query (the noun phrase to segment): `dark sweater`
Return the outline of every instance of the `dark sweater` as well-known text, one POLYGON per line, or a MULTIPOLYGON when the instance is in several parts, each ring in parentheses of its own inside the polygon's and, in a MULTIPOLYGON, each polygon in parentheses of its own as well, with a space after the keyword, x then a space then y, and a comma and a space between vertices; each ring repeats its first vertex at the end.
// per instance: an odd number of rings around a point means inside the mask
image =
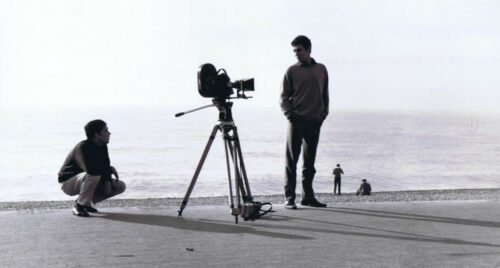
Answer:
POLYGON ((333 170, 333 174, 335 175, 335 178, 341 178, 341 174, 344 174, 343 170, 341 168, 337 167, 333 170))
POLYGON ((74 148, 68 155, 58 174, 58 181, 63 182, 76 175, 82 172, 85 172, 90 175, 100 175, 107 179, 111 178, 111 174, 110 161, 108 153, 107 145, 99 146, 95 142, 88 140, 84 140, 77 144, 74 148))
POLYGON ((371 185, 369 183, 365 182, 363 182, 360 186, 360 187, 356 194, 357 195, 361 194, 362 195, 371 195, 371 185))
POLYGON ((311 64, 307 65, 300 62, 289 67, 284 77, 281 95, 281 108, 287 118, 296 118, 313 122, 321 122, 325 119, 329 112, 328 72, 324 64, 316 63, 314 59, 311 59, 311 64))

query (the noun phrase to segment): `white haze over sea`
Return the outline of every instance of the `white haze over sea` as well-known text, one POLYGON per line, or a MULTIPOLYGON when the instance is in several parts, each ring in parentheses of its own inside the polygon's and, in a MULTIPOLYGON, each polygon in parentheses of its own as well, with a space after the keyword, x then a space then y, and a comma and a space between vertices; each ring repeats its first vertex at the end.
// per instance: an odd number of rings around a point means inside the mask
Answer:
MULTIPOLYGON (((173 117, 175 113, 196 107, 166 108, 127 107, 99 109, 88 111, 77 108, 67 108, 55 110, 38 109, 14 111, 5 109, 0 112, 0 123, 2 127, 0 134, 0 170, 1 176, 0 201, 57 200, 73 200, 61 192, 57 180, 57 173, 66 156, 76 143, 84 138, 83 124, 92 119, 100 118, 106 121, 112 134, 109 149, 111 160, 128 186, 127 191, 119 198, 183 197, 191 180, 209 135, 218 117, 216 108, 210 108, 177 118, 173 117)), ((352 110, 334 110, 323 126, 317 155, 314 187, 316 192, 331 192, 333 185, 331 172, 336 163, 340 163, 345 173, 342 183, 342 192, 354 192, 363 178, 368 179, 375 191, 476 188, 500 188, 500 116, 463 112, 356 111, 352 110)), ((286 122, 278 107, 272 108, 253 107, 250 101, 237 100, 233 109, 234 118, 238 129, 251 189, 254 195, 283 193, 284 156, 286 129, 286 122)), ((226 170, 222 139, 219 132, 192 193, 192 197, 228 195, 226 170)), ((300 182, 296 189, 300 194, 300 182)))

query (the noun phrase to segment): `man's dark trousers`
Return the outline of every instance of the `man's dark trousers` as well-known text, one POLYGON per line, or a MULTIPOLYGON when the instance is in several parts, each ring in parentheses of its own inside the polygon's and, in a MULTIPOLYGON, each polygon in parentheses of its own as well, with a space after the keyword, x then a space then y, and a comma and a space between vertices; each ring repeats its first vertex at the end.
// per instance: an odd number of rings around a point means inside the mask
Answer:
POLYGON ((302 145, 303 154, 302 183, 302 200, 309 200, 314 198, 314 193, 312 185, 313 179, 316 172, 314 166, 319 138, 320 134, 321 122, 310 122, 297 119, 292 119, 288 124, 286 151, 286 161, 285 196, 287 200, 295 202, 296 194, 295 195, 297 173, 296 172, 297 165, 302 145))
POLYGON ((341 194, 341 178, 339 177, 335 177, 334 180, 334 195, 337 191, 336 192, 337 188, 338 186, 338 194, 341 194))

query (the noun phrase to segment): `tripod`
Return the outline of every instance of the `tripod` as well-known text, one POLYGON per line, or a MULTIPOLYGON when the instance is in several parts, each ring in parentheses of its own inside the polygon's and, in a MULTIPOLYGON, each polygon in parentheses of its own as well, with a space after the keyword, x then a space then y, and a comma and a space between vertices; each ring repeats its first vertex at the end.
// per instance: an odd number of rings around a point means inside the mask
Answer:
POLYGON ((229 190, 229 198, 231 214, 235 217, 235 223, 238 223, 238 217, 242 210, 241 201, 245 203, 253 201, 249 185, 238 135, 237 128, 234 123, 231 110, 233 103, 228 102, 224 99, 213 99, 213 104, 205 106, 186 112, 176 114, 176 117, 205 108, 213 106, 217 107, 219 111, 219 123, 214 126, 190 184, 178 212, 178 218, 182 217, 182 213, 186 206, 189 198, 202 168, 209 151, 218 131, 222 132, 222 136, 224 144, 229 190), (231 169, 232 164, 234 176, 234 190, 236 193, 236 208, 234 202, 231 169))

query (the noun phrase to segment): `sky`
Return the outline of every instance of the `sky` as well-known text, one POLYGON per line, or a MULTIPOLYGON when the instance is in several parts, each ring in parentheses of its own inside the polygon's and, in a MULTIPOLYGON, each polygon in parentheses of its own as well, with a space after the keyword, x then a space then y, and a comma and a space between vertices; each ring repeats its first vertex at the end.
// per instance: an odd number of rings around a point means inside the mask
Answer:
POLYGON ((226 0, 208 1, 50 0, 46 1, 0 0, 0 103, 2 107, 25 107, 41 105, 46 107, 103 105, 116 106, 140 105, 163 106, 195 106, 211 102, 198 94, 196 74, 201 63, 210 63, 225 69, 232 80, 255 77, 256 91, 250 105, 277 107, 284 71, 296 62, 290 42, 298 34, 308 35, 312 42, 312 57, 326 66, 330 76, 330 92, 333 109, 432 110, 454 110, 500 112, 500 19, 500 1, 448 1, 428 0, 402 1, 390 0, 368 1, 303 1, 299 0, 251 1, 226 0))

